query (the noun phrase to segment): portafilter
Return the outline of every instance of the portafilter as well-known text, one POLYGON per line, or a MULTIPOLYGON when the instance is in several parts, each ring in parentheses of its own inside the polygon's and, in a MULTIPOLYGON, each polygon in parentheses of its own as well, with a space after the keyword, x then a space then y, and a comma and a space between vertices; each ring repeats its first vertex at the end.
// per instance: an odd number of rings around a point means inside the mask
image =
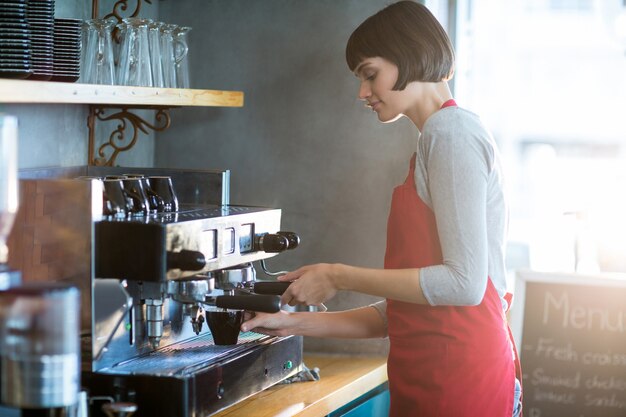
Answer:
POLYGON ((216 345, 236 344, 244 310, 272 313, 278 312, 281 308, 280 296, 290 283, 272 282, 255 282, 255 271, 251 263, 238 266, 219 270, 185 279, 174 280, 168 281, 168 295, 174 300, 184 304, 191 319, 194 331, 199 334, 206 320, 216 345))

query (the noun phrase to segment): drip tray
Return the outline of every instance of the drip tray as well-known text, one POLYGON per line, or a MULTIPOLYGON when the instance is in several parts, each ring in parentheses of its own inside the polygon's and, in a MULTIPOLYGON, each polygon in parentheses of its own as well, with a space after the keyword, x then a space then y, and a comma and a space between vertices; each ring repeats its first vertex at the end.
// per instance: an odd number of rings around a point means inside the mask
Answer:
MULTIPOLYGON (((129 401, 137 404, 139 408, 133 417, 190 417, 209 416, 273 385, 299 372, 302 368, 302 336, 279 337, 267 336, 251 332, 241 333, 238 345, 217 346, 208 333, 183 342, 163 347, 153 352, 95 372, 83 373, 83 382, 92 397, 108 397, 122 402, 129 401)), ((104 417, 96 407, 92 407, 92 417, 104 417)))
POLYGON ((268 341, 272 337, 252 332, 240 333, 237 345, 215 345, 211 333, 206 333, 195 338, 163 347, 155 351, 149 353, 97 371, 102 374, 167 376, 182 377, 193 374, 199 369, 203 369, 217 362, 239 355, 261 343, 268 341))

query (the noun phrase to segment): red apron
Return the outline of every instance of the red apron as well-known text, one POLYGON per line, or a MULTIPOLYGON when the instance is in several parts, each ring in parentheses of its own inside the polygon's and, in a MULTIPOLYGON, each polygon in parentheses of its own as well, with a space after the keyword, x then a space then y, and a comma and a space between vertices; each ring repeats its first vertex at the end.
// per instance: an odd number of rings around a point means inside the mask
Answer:
MULTIPOLYGON (((508 417, 512 415, 516 367, 509 330, 501 301, 489 278, 486 293, 480 305, 467 307, 421 305, 391 300, 387 300, 388 331, 390 340, 390 351, 388 361, 389 386, 391 399, 390 416, 449 417, 508 417)), ((443 263, 434 213, 418 196, 414 181, 415 159, 414 154, 406 182, 394 189, 388 225, 387 247, 385 258, 385 269, 419 268, 443 263)))

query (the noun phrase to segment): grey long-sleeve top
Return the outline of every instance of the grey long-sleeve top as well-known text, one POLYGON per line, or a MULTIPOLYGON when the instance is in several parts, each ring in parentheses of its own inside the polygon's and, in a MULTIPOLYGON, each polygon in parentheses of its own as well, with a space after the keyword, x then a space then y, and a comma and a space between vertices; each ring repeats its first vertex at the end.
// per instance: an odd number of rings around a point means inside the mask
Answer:
MULTIPOLYGON (((480 304, 486 291, 487 281, 490 277, 506 309, 503 297, 506 292, 506 282, 504 256, 508 212, 504 193, 502 168, 498 151, 494 140, 477 115, 458 107, 445 107, 427 119, 418 141, 415 175, 417 194, 434 211, 443 255, 443 264, 420 268, 422 290, 427 301, 432 305, 445 305, 464 306, 480 304)), ((373 305, 385 319, 385 301, 373 305)))

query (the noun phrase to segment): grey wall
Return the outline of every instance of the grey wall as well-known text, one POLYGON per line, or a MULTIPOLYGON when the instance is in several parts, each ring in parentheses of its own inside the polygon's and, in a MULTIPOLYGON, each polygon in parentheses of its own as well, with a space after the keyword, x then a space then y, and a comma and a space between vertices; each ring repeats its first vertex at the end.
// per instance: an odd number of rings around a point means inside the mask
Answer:
MULTIPOLYGON (((283 228, 300 233, 302 245, 293 252, 282 254, 268 262, 275 270, 288 269, 315 262, 338 262, 368 267, 383 267, 386 223, 392 188, 405 179, 409 159, 416 146, 416 132, 407 119, 385 126, 357 99, 358 81, 345 65, 344 48, 350 33, 362 20, 388 3, 382 0, 179 0, 160 2, 160 19, 190 26, 190 55, 193 88, 239 90, 245 92, 245 106, 239 109, 187 108, 174 110, 172 129, 155 137, 156 165, 166 167, 227 168, 232 170, 232 201, 236 203, 279 207, 283 209, 283 228)), ((305 350, 368 353, 386 351, 387 341, 354 341, 306 339, 305 350)), ((341 293, 327 304, 332 311, 372 303, 376 298, 348 293, 341 293)))

